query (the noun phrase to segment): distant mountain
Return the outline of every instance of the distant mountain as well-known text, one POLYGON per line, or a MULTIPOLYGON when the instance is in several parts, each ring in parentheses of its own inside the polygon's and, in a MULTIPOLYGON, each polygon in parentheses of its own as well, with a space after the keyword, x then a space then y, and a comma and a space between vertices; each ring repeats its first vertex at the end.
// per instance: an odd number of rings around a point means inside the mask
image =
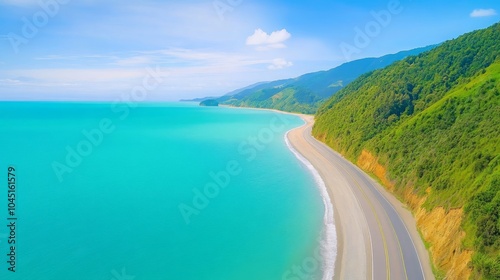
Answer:
POLYGON ((213 99, 208 99, 203 101, 198 105, 202 106, 207 107, 215 107, 219 106, 219 102, 213 99))
POLYGON ((220 97, 203 97, 203 98, 187 99, 181 99, 180 102, 202 102, 208 100, 218 99, 220 97))
POLYGON ((346 63, 330 70, 306 74, 297 78, 260 83, 231 92, 218 99, 219 102, 228 105, 238 106, 276 109, 293 112, 308 113, 314 113, 323 101, 324 101, 346 86, 361 75, 374 70, 386 67, 394 62, 413 55, 417 55, 423 52, 433 49, 435 46, 426 47, 384 56, 379 58, 367 58, 346 63))
POLYGON ((256 87, 262 84, 264 84, 267 82, 258 82, 260 83, 253 84, 249 86, 233 91, 228 93, 222 97, 207 97, 191 99, 182 99, 179 101, 184 102, 202 102, 208 100, 214 99, 220 101, 218 102, 229 99, 229 97, 237 94, 240 92, 250 88, 256 87))
POLYGON ((500 23, 489 28, 473 32, 444 43, 431 51, 397 62, 387 68, 363 75, 325 102, 317 112, 313 135, 376 176, 411 207, 416 217, 418 227, 429 247, 439 279, 500 279, 500 23))
POLYGON ((222 102, 226 101, 230 99, 234 96, 239 95, 240 93, 249 89, 256 88, 262 85, 268 84, 270 82, 259 82, 243 88, 227 93, 223 96, 218 98, 218 101, 222 102))

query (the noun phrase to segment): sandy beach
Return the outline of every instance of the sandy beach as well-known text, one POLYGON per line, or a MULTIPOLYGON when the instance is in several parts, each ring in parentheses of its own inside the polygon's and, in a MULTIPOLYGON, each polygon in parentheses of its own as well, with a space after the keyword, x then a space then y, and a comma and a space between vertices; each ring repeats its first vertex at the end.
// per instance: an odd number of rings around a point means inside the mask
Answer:
POLYGON ((408 208, 377 182, 358 167, 347 160, 341 155, 321 142, 312 137, 311 133, 314 122, 314 116, 280 111, 273 109, 224 106, 232 108, 271 111, 277 113, 295 115, 304 120, 305 124, 290 131, 287 136, 289 141, 293 148, 312 164, 324 181, 334 209, 334 216, 337 238, 337 254, 335 264, 334 279, 435 279, 430 261, 429 254, 417 230, 415 220, 408 208))
POLYGON ((296 114, 304 120, 306 124, 289 132, 288 138, 294 149, 304 156, 317 170, 326 184, 334 209, 338 245, 334 279, 373 279, 383 279, 405 277, 409 279, 434 279, 428 254, 415 226, 415 221, 411 213, 400 202, 377 183, 365 174, 353 176, 348 168, 358 169, 340 155, 314 139, 310 135, 314 120, 313 116, 296 114), (381 198, 394 209, 403 224, 403 233, 398 233, 382 206, 376 204, 381 198), (368 191, 359 186, 359 176, 367 176, 362 179, 373 185, 377 190, 368 191), (414 252, 416 259, 408 256, 405 250, 414 252), (407 235, 411 237, 409 242, 400 236, 407 235))
POLYGON ((334 167, 314 147, 309 144, 303 136, 304 132, 314 124, 314 117, 306 115, 299 115, 307 124, 289 132, 288 136, 291 144, 300 153, 316 168, 326 184, 332 202, 334 206, 335 220, 338 244, 337 245, 337 257, 335 267, 334 279, 367 279, 368 272, 366 269, 369 262, 369 252, 371 249, 369 243, 368 229, 358 221, 363 221, 364 217, 360 208, 357 204, 353 193, 349 191, 347 183, 340 180, 342 177, 334 167), (343 223, 344 219, 352 221, 352 223, 343 223), (351 241, 357 244, 351 244, 351 241), (345 248, 351 248, 346 251, 345 248))

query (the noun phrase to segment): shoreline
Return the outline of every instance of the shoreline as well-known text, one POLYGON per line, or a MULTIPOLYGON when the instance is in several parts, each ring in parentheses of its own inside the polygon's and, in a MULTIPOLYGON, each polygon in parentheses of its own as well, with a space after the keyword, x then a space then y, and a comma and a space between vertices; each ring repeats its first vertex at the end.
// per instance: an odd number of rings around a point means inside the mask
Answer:
POLYGON ((429 253, 417 229, 415 218, 406 205, 354 164, 347 160, 340 154, 311 136, 311 131, 315 121, 314 116, 280 111, 275 109, 222 106, 220 107, 269 111, 276 113, 293 115, 302 119, 304 124, 287 132, 286 137, 292 148, 308 161, 317 172, 325 184, 333 208, 334 222, 337 240, 337 252, 334 264, 334 272, 333 279, 374 279, 406 277, 414 278, 416 274, 420 274, 423 279, 435 279, 430 261, 429 253), (411 263, 406 263, 403 255, 400 238, 405 239, 405 255, 413 259, 411 263), (390 219, 387 215, 391 211, 397 218, 390 219), (383 216, 384 225, 380 224, 379 216, 383 216), (394 222, 400 230, 396 234, 394 222), (411 274, 407 274, 406 270, 410 268, 411 274), (358 186, 359 182, 365 186, 358 186))
POLYGON ((304 123, 300 126, 287 131, 284 136, 287 147, 295 156, 299 162, 303 163, 313 177, 319 192, 322 197, 325 209, 324 216, 324 226, 323 231, 324 235, 320 244, 320 248, 324 245, 334 246, 331 248, 326 248, 326 252, 321 254, 324 258, 323 270, 322 280, 329 280, 333 279, 337 280, 344 279, 340 277, 341 273, 341 266, 338 265, 340 256, 344 249, 344 244, 340 241, 343 235, 342 233, 339 212, 336 208, 330 187, 324 179, 324 172, 318 169, 318 165, 313 164, 310 160, 310 155, 304 152, 303 145, 297 140, 297 136, 302 135, 306 129, 314 124, 314 115, 309 115, 282 111, 275 109, 260 108, 240 107, 225 105, 220 105, 218 107, 236 109, 264 111, 295 116, 299 117, 304 123), (329 264, 328 260, 333 258, 333 264, 329 264), (330 219, 332 223, 328 223, 330 219), (334 244, 331 244, 333 240, 334 244))
MULTIPOLYGON (((285 141, 287 146, 300 162, 305 165, 308 170, 314 178, 317 187, 322 197, 323 203, 325 210, 323 217, 324 228, 323 228, 321 241, 319 245, 323 259, 323 271, 322 280, 332 280, 335 274, 338 251, 337 249, 339 245, 337 235, 337 230, 334 217, 336 212, 333 205, 328 189, 323 179, 316 168, 299 152, 293 147, 288 137, 289 133, 297 128, 289 130, 285 135, 285 141)), ((302 127, 307 125, 307 123, 301 126, 302 127)))
MULTIPOLYGON (((344 167, 334 164, 326 159, 324 155, 306 140, 306 134, 310 134, 315 121, 314 116, 300 114, 288 113, 299 117, 307 124, 291 130, 289 134, 289 141, 314 167, 320 174, 326 184, 327 190, 333 205, 335 225, 337 233, 337 256, 335 262, 335 270, 333 279, 368 279, 377 278, 374 270, 377 262, 376 238, 368 228, 369 221, 362 209, 363 199, 356 195, 356 190, 351 189, 348 182, 339 177, 345 176, 341 171, 344 167), (361 260, 362 256, 366 260, 365 265, 361 260), (356 220, 359 224, 354 226, 356 220)), ((411 242, 415 250, 424 279, 435 279, 432 269, 429 253, 418 231, 415 218, 407 206, 400 201, 391 193, 369 176, 368 177, 375 189, 398 215, 405 228, 405 230, 411 238, 411 242)), ((341 154, 332 150, 323 143, 318 141, 323 147, 332 151, 339 157, 344 158, 341 154)), ((364 173, 358 166, 346 160, 347 164, 364 173)))
MULTIPOLYGON (((342 257, 345 246, 343 239, 345 234, 342 225, 338 207, 334 201, 336 201, 335 196, 333 195, 331 183, 326 181, 325 178, 328 173, 323 167, 310 161, 314 158, 318 156, 305 142, 299 140, 305 140, 302 136, 306 130, 314 125, 314 115, 309 115, 298 113, 294 113, 282 111, 275 109, 244 107, 239 107, 227 105, 219 105, 219 107, 244 110, 252 110, 263 111, 296 116, 300 118, 305 123, 300 126, 292 129, 286 132, 284 137, 288 147, 301 163, 307 166, 309 164, 313 170, 307 168, 313 177, 317 173, 321 181, 328 196, 327 198, 332 208, 333 216, 333 223, 335 238, 335 248, 330 248, 334 253, 334 263, 329 265, 325 263, 324 267, 332 266, 334 271, 324 271, 323 280, 337 280, 346 279, 343 270, 348 270, 340 266, 343 264, 342 257), (325 278, 329 274, 333 274, 331 278, 325 278), (299 156, 303 158, 306 162, 302 161, 299 156)), ((317 182, 317 178, 314 178, 319 192, 325 202, 324 192, 321 190, 322 186, 317 182)), ((328 208, 325 204, 325 211, 324 215, 328 215, 328 208)), ((359 262, 353 261, 353 266, 359 266, 359 262)), ((364 273, 365 269, 359 269, 360 272, 364 273)), ((323 230, 326 231, 327 223, 323 230)), ((355 275, 359 280, 360 275, 355 275)), ((344 198, 345 199, 351 199, 354 197, 344 198)), ((360 213, 360 210, 356 212, 360 213)))
MULTIPOLYGON (((336 245, 335 259, 333 266, 333 274, 331 279, 345 279, 341 277, 342 263, 342 255, 344 251, 343 236, 343 229, 337 206, 331 189, 331 185, 327 184, 324 177, 325 172, 321 166, 316 165, 310 161, 310 158, 315 156, 310 149, 307 149, 302 141, 298 141, 303 133, 310 127, 314 125, 314 115, 297 114, 297 113, 282 112, 278 110, 271 110, 271 111, 293 115, 300 117, 305 123, 301 126, 290 130, 285 136, 291 145, 292 151, 297 153, 309 162, 319 175, 324 184, 325 190, 333 209, 333 220, 335 229, 336 245)), ((321 189, 321 186, 317 187, 321 189)))

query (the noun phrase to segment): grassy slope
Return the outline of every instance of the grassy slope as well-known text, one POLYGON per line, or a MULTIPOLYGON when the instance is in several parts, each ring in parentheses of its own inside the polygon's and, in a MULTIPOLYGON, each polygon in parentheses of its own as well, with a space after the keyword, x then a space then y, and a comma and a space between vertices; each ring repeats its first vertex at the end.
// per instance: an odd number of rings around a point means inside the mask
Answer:
POLYGON ((500 71, 500 62, 495 62, 499 56, 500 26, 496 25, 488 29, 469 34, 446 44, 426 55, 407 59, 383 70, 363 76, 331 99, 320 109, 313 133, 332 147, 340 151, 355 162, 363 149, 371 151, 387 169, 389 178, 396 183, 396 192, 402 192, 405 187, 411 186, 417 194, 423 195, 429 186, 432 190, 424 206, 429 209, 441 206, 447 208, 464 207, 466 212, 462 225, 467 235, 463 245, 475 252, 473 263, 473 278, 500 279, 500 71))
POLYGON ((314 114, 319 106, 321 99, 312 94, 304 94, 304 91, 299 92, 294 88, 288 88, 271 93, 268 91, 259 91, 250 97, 234 102, 225 102, 228 104, 238 106, 261 108, 269 108, 298 113, 314 114))

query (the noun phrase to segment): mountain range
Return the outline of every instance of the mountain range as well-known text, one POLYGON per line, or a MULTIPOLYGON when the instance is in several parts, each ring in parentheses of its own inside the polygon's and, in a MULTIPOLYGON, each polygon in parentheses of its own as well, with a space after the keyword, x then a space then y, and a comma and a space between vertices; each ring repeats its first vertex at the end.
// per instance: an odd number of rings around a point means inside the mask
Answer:
POLYGON ((215 99, 222 104, 240 107, 250 107, 275 109, 292 112, 313 114, 324 101, 345 87, 354 80, 362 75, 371 71, 383 68, 397 61, 413 55, 417 55, 423 52, 433 49, 435 45, 411 50, 383 56, 378 58, 367 58, 345 63, 333 69, 306 74, 296 78, 254 84, 228 93, 221 97, 211 97, 189 100, 198 102, 210 99, 215 99))

